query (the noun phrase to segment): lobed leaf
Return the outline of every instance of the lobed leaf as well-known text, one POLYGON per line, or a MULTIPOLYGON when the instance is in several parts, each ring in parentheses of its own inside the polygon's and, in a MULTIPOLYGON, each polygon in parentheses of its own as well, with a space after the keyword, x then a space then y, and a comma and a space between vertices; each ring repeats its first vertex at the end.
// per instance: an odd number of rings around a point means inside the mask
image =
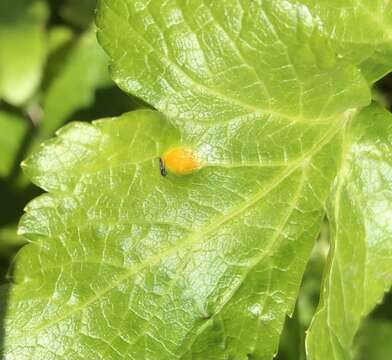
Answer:
MULTIPOLYGON (((204 360, 265 360, 274 357, 285 316, 292 313, 304 269, 324 217, 325 205, 333 184, 335 196, 345 189, 348 166, 363 175, 348 188, 375 185, 367 176, 380 176, 388 161, 373 173, 355 157, 352 144, 364 144, 361 150, 371 149, 372 158, 389 150, 387 140, 381 141, 389 129, 386 120, 380 120, 365 137, 362 127, 366 119, 379 118, 373 106, 357 115, 370 101, 369 87, 359 69, 337 54, 329 37, 320 30, 320 20, 304 5, 283 0, 178 1, 118 0, 100 0, 97 20, 99 40, 110 58, 113 78, 121 88, 155 107, 158 111, 142 110, 88 124, 76 123, 67 126, 27 160, 24 166, 31 179, 48 193, 29 203, 18 231, 31 242, 18 255, 6 322, 5 358, 85 359, 204 360), (200 169, 184 176, 161 176, 159 160, 169 150, 178 147, 190 148, 202 165, 200 169)), ((330 212, 330 217, 338 224, 330 273, 334 274, 334 262, 344 255, 346 239, 339 248, 342 224, 352 225, 350 213, 330 212)), ((309 356, 330 355, 327 344, 313 351, 316 337, 324 334, 317 329, 327 324, 319 311, 308 337, 309 356)), ((342 353, 348 351, 358 320, 355 312, 342 333, 338 332, 342 353)), ((369 312, 390 282, 377 280, 361 310, 369 312)), ((363 210, 384 199, 375 188, 370 188, 359 209, 363 210)), ((331 197, 331 208, 335 210, 346 195, 331 197)), ((340 293, 330 292, 323 297, 336 301, 340 293)), ((356 273, 356 265, 351 262, 348 271, 356 273)), ((379 276, 372 261, 369 269, 379 276)), ((361 303, 354 297, 353 310, 361 303)), ((351 287, 347 277, 341 286, 351 287)))
POLYGON ((290 160, 278 163, 242 162, 238 158, 213 164, 189 176, 160 176, 158 156, 182 140, 171 125, 156 113, 149 111, 138 111, 118 119, 106 120, 90 125, 80 123, 69 126, 24 165, 33 181, 50 192, 30 203, 19 228, 20 233, 33 242, 19 253, 15 274, 17 285, 13 288, 7 322, 6 359, 33 354, 36 358, 57 359, 66 355, 68 359, 91 358, 113 359, 120 358, 171 359, 175 357, 201 359, 245 358, 253 353, 255 359, 270 358, 275 351, 285 313, 292 311, 301 276, 323 215, 323 206, 335 168, 328 155, 339 150, 336 134, 339 128, 336 123, 325 133, 317 134, 308 151, 290 160))

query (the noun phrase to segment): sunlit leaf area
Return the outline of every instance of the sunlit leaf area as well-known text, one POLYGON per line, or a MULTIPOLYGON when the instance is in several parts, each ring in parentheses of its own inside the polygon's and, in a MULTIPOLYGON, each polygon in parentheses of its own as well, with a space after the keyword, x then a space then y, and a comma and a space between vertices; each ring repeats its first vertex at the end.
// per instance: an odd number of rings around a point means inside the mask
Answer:
POLYGON ((392 360, 392 349, 392 61, 392 0, 0 0, 0 360, 392 360))

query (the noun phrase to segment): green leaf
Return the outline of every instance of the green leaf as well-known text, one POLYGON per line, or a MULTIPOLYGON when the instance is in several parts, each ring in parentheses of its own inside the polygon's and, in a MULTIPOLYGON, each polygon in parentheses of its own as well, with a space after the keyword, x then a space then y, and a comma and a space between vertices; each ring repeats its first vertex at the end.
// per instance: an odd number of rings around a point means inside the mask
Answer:
POLYGON ((8 177, 15 166, 15 161, 17 160, 17 156, 27 132, 27 123, 24 119, 10 113, 2 111, 0 111, 0 177, 8 177))
POLYGON ((298 315, 297 308, 296 309, 293 316, 287 318, 280 339, 279 350, 275 360, 290 360, 294 359, 299 360, 306 360, 304 348, 303 344, 304 344, 305 331, 302 327, 297 315, 298 315))
POLYGON ((200 5, 198 1, 191 1, 185 5, 176 5, 172 0, 163 4, 140 1, 117 0, 112 2, 101 1, 97 21, 99 29, 98 38, 112 60, 112 77, 122 89, 136 95, 171 117, 191 120, 196 117, 200 121, 220 120, 240 116, 264 116, 269 114, 301 121, 324 119, 349 108, 368 103, 368 91, 357 69, 338 59, 319 34, 317 22, 303 5, 296 6, 280 0, 275 3, 256 1, 231 1, 227 3, 200 5), (245 23, 236 21, 239 13, 245 23), (335 98, 334 92, 343 95, 335 98), (314 42, 321 42, 315 47, 314 42), (319 61, 327 58, 327 62, 319 61))
POLYGON ((307 5, 314 16, 318 16, 321 20, 320 28, 330 36, 333 45, 336 52, 340 55, 359 65, 364 74, 370 83, 373 83, 392 70, 392 63, 390 59, 392 58, 392 2, 383 0, 300 0, 300 2, 307 5))
POLYGON ((355 353, 354 360, 388 360, 392 358, 392 344, 390 340, 392 337, 392 325, 390 321, 378 319, 373 319, 367 321, 362 325, 355 342, 355 353))
MULTIPOLYGON (((82 34, 74 43, 67 43, 56 50, 51 58, 52 62, 53 72, 48 80, 48 85, 44 92, 42 104, 43 115, 38 132, 39 140, 44 140, 53 135, 57 129, 74 116, 79 120, 91 120, 95 118, 117 115, 142 106, 134 99, 120 91, 111 80, 108 71, 108 58, 97 42, 95 29, 90 29, 82 34)), ((52 34, 53 40, 63 41, 69 38, 69 28, 66 34, 62 28, 58 28, 56 33, 52 34)))
POLYGON ((95 12, 94 12, 96 5, 97 0, 65 0, 62 4, 60 10, 62 17, 70 23, 81 28, 85 28, 89 26, 93 20, 95 12))
POLYGON ((94 100, 95 92, 97 88, 107 86, 110 82, 110 78, 108 74, 108 61, 107 57, 97 43, 95 32, 92 28, 82 36, 71 50, 67 54, 63 65, 48 87, 43 99, 43 117, 40 123, 39 134, 40 140, 45 139, 53 134, 59 127, 63 125, 66 119, 76 111, 91 104, 94 100))
POLYGON ((329 217, 332 227, 331 251, 328 266, 325 273, 321 304, 312 322, 307 340, 307 348, 310 360, 325 359, 336 360, 351 359, 351 345, 362 318, 368 314, 381 299, 392 283, 392 229, 391 224, 392 202, 392 187, 391 183, 392 169, 391 152, 392 115, 377 105, 372 105, 360 113, 353 121, 345 138, 341 167, 329 209, 329 217))
POLYGON ((20 247, 25 244, 25 239, 17 234, 17 228, 16 224, 12 224, 4 227, 0 227, 0 257, 2 261, 0 263, 4 262, 3 258, 7 258, 11 256, 15 252, 14 249, 20 247))
POLYGON ((27 101, 36 89, 41 79, 46 52, 45 43, 45 35, 44 28, 48 14, 48 10, 45 2, 38 0, 0 0, 0 97, 13 105, 20 105, 27 101))
MULTIPOLYGON (((65 26, 59 25, 57 26, 53 26, 48 34, 48 55, 53 55, 60 51, 65 47, 72 41, 74 34, 72 30, 65 26)), ((47 69, 44 70, 47 71, 47 69)))
POLYGON ((292 312, 303 272, 324 217, 324 205, 337 170, 343 128, 359 107, 367 105, 371 99, 368 85, 356 68, 335 56, 326 45, 313 46, 317 24, 305 7, 282 1, 231 1, 207 3, 170 1, 162 2, 118 0, 100 2, 98 22, 100 40, 111 59, 114 78, 119 85, 159 109, 162 114, 147 110, 130 113, 119 118, 102 120, 92 124, 76 123, 67 126, 23 165, 33 182, 49 192, 30 203, 18 230, 32 242, 19 253, 15 271, 16 286, 11 291, 6 322, 5 355, 7 360, 32 356, 38 359, 104 359, 185 360, 270 359, 275 354, 285 316, 292 312), (190 148, 200 161, 201 169, 185 176, 160 176, 159 159, 167 150, 179 146, 190 148))
MULTIPOLYGON (((59 136, 26 162, 25 167, 33 181, 50 193, 30 203, 18 231, 33 242, 19 253, 15 274, 16 283, 9 301, 6 348, 8 358, 34 353, 38 358, 56 358, 66 354, 69 359, 90 358, 98 359, 117 358, 171 359, 175 356, 200 359, 223 359, 229 355, 239 359, 253 353, 256 359, 270 358, 275 351, 285 313, 292 311, 301 276, 322 219, 322 200, 326 197, 335 169, 328 154, 337 152, 338 145, 333 140, 339 128, 338 123, 327 123, 328 131, 314 132, 307 151, 295 154, 288 162, 282 159, 263 163, 254 158, 241 159, 235 144, 226 146, 230 159, 221 159, 192 175, 161 177, 157 158, 170 147, 180 142, 180 137, 171 124, 152 111, 142 111, 89 125, 81 123, 70 125, 59 132, 59 136), (55 357, 51 353, 44 343, 57 345, 55 357)), ((245 123, 235 137, 242 137, 263 123, 245 123)), ((209 141, 217 144, 218 131, 209 141)), ((304 123, 292 126, 304 129, 304 123)), ((261 135, 260 144, 267 139, 261 135)))
MULTIPOLYGON (((62 26, 52 26, 48 32, 47 39, 47 59, 43 79, 41 84, 40 93, 37 97, 32 99, 31 103, 37 102, 35 103, 39 106, 38 101, 48 90, 48 88, 57 76, 61 76, 60 74, 66 63, 69 57, 69 54, 77 42, 77 38, 72 30, 68 27, 60 25, 62 26)), ((42 117, 42 113, 40 117, 42 117)))
POLYGON ((286 318, 285 325, 282 332, 279 345, 279 350, 276 360, 306 360, 305 347, 305 337, 306 331, 310 324, 318 305, 320 289, 323 271, 328 253, 328 240, 329 238, 328 223, 324 221, 319 238, 313 249, 303 277, 294 313, 292 316, 286 318))
MULTIPOLYGON (((56 28, 50 32, 48 47, 51 51, 46 69, 41 104, 35 104, 36 109, 34 113, 37 130, 34 137, 26 150, 26 156, 38 147, 40 143, 51 136, 75 113, 79 110, 89 106, 94 102, 96 90, 112 83, 108 72, 108 60, 106 55, 98 45, 94 29, 85 32, 72 44, 72 32, 66 31, 62 28, 56 28)), ((21 173, 16 181, 19 188, 24 188, 29 182, 25 174, 21 173)))
MULTIPOLYGON (((51 41, 50 46, 53 51, 46 69, 46 77, 42 97, 42 109, 38 110, 37 131, 27 151, 28 155, 43 141, 49 138, 58 129, 74 116, 81 116, 76 119, 85 120, 87 115, 82 110, 91 110, 90 107, 99 114, 110 115, 121 113, 119 109, 126 111, 139 106, 113 86, 108 71, 108 58, 97 42, 95 30, 91 29, 85 32, 72 43, 72 32, 66 31, 62 28, 55 28, 51 33, 51 41), (102 103, 102 106, 94 104, 97 100, 102 103), (99 90, 103 92, 103 100, 100 96, 99 90)), ((25 187, 29 180, 21 173, 18 181, 19 187, 25 187)), ((94 119, 94 113, 88 115, 86 119, 94 119)))
POLYGON ((329 249, 329 238, 328 223, 324 221, 321 231, 320 237, 314 247, 304 275, 302 281, 300 292, 297 301, 298 320, 303 329, 306 330, 309 326, 316 310, 320 299, 320 290, 322 279, 323 271, 326 261, 329 249))

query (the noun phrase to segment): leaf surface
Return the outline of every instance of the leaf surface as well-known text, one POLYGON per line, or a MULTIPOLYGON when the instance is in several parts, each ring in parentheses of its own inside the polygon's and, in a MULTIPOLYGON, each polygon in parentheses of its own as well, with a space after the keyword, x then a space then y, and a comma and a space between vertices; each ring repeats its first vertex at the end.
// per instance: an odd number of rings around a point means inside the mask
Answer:
POLYGON ((322 291, 322 301, 311 325, 307 340, 307 348, 310 360, 322 359, 341 360, 351 359, 352 341, 361 321, 382 299, 384 292, 388 291, 392 283, 392 228, 391 224, 392 210, 392 163, 391 159, 392 145, 391 139, 392 125, 392 115, 378 105, 374 104, 361 112, 354 120, 345 137, 342 164, 330 206, 329 217, 332 227, 331 251, 322 291))
POLYGON ((186 177, 161 177, 157 158, 169 147, 181 141, 173 127, 156 113, 149 111, 138 111, 118 119, 106 120, 90 125, 80 123, 68 126, 59 133, 59 138, 48 144, 24 165, 34 182, 50 192, 30 203, 18 231, 33 242, 20 252, 15 273, 16 285, 11 296, 8 322, 7 355, 35 353, 37 357, 56 359, 67 354, 69 359, 87 358, 172 359, 174 355, 181 358, 224 359, 229 355, 239 359, 253 353, 256 359, 270 358, 274 352, 285 313, 291 312, 303 270, 323 214, 321 199, 328 193, 328 181, 334 174, 334 163, 324 161, 329 153, 339 150, 334 139, 337 127, 320 136, 307 153, 310 159, 301 156, 280 164, 244 163, 233 156, 232 162, 222 161, 186 177), (57 349, 54 355, 50 349, 54 343, 57 349), (317 190, 308 184, 317 183, 317 190))
POLYGON ((323 31, 330 37, 335 50, 338 54, 359 65, 362 71, 370 83, 373 83, 392 70, 392 64, 390 60, 392 56, 392 2, 383 0, 301 0, 300 2, 308 6, 313 15, 319 17, 321 21, 320 28, 323 31))
POLYGON ((159 112, 143 110, 89 124, 75 123, 64 128, 23 165, 34 183, 49 192, 30 203, 18 230, 32 242, 19 253, 15 273, 16 285, 11 292, 6 327, 5 352, 7 360, 25 356, 47 359, 69 359, 218 360, 271 359, 275 353, 285 315, 292 312, 303 272, 324 215, 324 205, 337 170, 344 129, 358 108, 370 102, 369 86, 356 67, 337 57, 325 40, 315 47, 314 41, 320 39, 317 22, 304 5, 293 5, 286 1, 148 1, 115 0, 100 2, 98 16, 99 39, 110 57, 113 77, 120 87, 154 106, 159 112), (202 164, 201 169, 185 176, 160 176, 159 158, 168 150, 179 146, 191 148, 202 164))

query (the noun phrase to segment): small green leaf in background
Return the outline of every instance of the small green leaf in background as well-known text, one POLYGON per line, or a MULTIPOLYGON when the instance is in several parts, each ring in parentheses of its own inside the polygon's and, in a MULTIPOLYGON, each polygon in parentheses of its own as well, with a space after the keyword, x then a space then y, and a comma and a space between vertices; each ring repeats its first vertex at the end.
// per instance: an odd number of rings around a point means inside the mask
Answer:
POLYGON ((390 321, 379 319, 372 319, 366 321, 362 326, 356 338, 355 345, 354 360, 390 360, 392 357, 392 325, 390 321))
POLYGON ((13 257, 17 250, 18 250, 26 243, 25 239, 21 236, 17 235, 17 226, 15 224, 7 226, 0 228, 0 285, 9 282, 10 278, 9 274, 10 270, 9 267, 13 257))
POLYGON ((0 177, 8 177, 14 169, 15 163, 23 141, 27 133, 28 125, 26 121, 20 117, 0 110, 0 177))
POLYGON ((324 268, 326 263, 329 247, 329 225, 327 221, 323 222, 319 238, 313 249, 302 280, 300 291, 298 295, 296 307, 293 316, 286 318, 285 326, 281 336, 277 360, 306 360, 305 347, 305 335, 313 317, 319 302, 321 282, 324 268))
POLYGON ((74 35, 72 30, 68 27, 58 25, 60 26, 53 26, 50 30, 48 36, 48 55, 50 55, 57 52, 72 40, 73 36, 74 35))
POLYGON ((41 79, 46 56, 46 45, 45 26, 48 15, 48 11, 46 3, 40 0, 0 0, 0 98, 14 105, 20 105, 26 102, 33 94, 36 90, 39 84, 41 79))
POLYGON ((60 13, 62 17, 70 23, 76 26, 81 28, 85 28, 89 26, 93 22, 94 18, 94 11, 96 6, 97 0, 65 0, 60 8, 60 13))
POLYGON ((97 44, 95 30, 90 30, 81 37, 67 55, 61 68, 49 85, 44 95, 42 104, 43 116, 39 128, 39 138, 44 139, 53 134, 55 130, 59 128, 72 113, 79 109, 87 106, 94 101, 94 95, 97 88, 110 85, 110 78, 107 71, 108 63, 107 56, 97 44))
POLYGON ((0 229, 0 254, 4 255, 10 248, 15 247, 20 247, 23 243, 24 245, 25 241, 21 236, 17 235, 17 227, 14 223, 14 225, 7 226, 0 229))
POLYGON ((41 85, 41 91, 45 92, 48 82, 52 81, 57 75, 63 66, 66 60, 68 53, 71 49, 76 37, 72 29, 68 27, 60 25, 62 26, 52 26, 48 32, 48 57, 46 65, 45 70, 43 81, 41 85))

